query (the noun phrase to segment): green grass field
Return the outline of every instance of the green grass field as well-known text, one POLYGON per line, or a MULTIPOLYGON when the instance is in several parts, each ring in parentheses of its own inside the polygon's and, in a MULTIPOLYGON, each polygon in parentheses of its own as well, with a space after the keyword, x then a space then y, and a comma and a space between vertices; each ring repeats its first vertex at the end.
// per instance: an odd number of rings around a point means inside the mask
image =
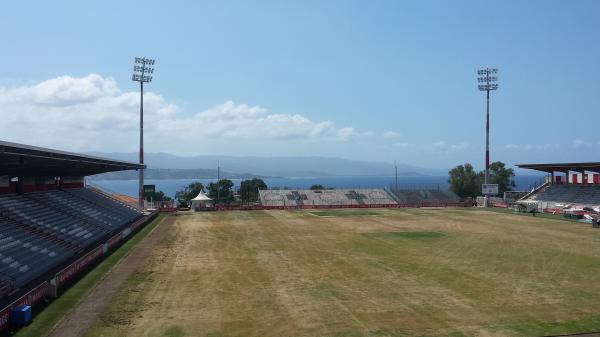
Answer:
POLYGON ((569 221, 468 209, 380 209, 364 213, 353 210, 328 210, 323 217, 314 211, 295 211, 217 212, 178 217, 166 239, 158 246, 152 258, 129 279, 88 333, 87 337, 108 336, 200 336, 204 337, 231 336, 531 336, 600 331, 600 232, 589 225, 569 221))

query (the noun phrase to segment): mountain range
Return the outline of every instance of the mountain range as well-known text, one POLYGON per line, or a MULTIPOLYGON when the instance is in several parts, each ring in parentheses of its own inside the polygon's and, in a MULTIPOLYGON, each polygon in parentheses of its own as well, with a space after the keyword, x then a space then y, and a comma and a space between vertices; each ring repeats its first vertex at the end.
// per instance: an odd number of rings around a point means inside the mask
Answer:
MULTIPOLYGON (((163 153, 145 153, 145 162, 149 168, 148 173, 153 171, 158 175, 163 177, 157 179, 186 178, 190 175, 199 174, 198 178, 210 175, 215 176, 218 163, 223 177, 238 177, 242 178, 254 176, 259 177, 307 177, 342 176, 394 176, 394 165, 390 163, 354 160, 330 157, 280 157, 228 156, 202 155, 187 157, 163 153)), ((423 168, 405 164, 398 164, 398 175, 403 176, 436 175, 446 175, 448 170, 423 168)), ((138 153, 105 153, 95 152, 88 154, 97 156, 132 162, 137 162, 138 153)), ((111 175, 119 175, 128 173, 111 173, 111 175)))
MULTIPOLYGON (((221 170, 219 173, 216 169, 159 169, 149 168, 145 170, 144 175, 146 179, 158 180, 165 179, 212 179, 218 176, 227 179, 239 179, 262 178, 270 178, 272 177, 248 173, 234 173, 221 170)), ((138 179, 139 175, 137 171, 115 171, 87 177, 92 180, 134 180, 138 179)))

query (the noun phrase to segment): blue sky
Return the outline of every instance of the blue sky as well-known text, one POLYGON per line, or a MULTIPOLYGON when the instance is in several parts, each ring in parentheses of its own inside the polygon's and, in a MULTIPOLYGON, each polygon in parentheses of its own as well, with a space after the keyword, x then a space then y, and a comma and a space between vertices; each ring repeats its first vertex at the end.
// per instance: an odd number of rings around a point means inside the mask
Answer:
POLYGON ((485 95, 477 91, 476 74, 477 67, 499 67, 500 91, 492 93, 492 159, 509 163, 555 161, 597 161, 600 83, 600 1, 252 1, 179 2, 67 1, 44 2, 14 1, 0 4, 0 29, 4 32, 0 60, 0 116, 10 116, 0 123, 0 139, 81 151, 135 151, 137 144, 135 118, 135 84, 130 79, 133 56, 149 56, 157 59, 155 81, 151 83, 147 123, 149 152, 172 152, 180 154, 269 155, 318 155, 370 160, 397 161, 440 169, 467 162, 482 168, 484 155, 485 95), (39 130, 40 120, 55 131, 39 130))

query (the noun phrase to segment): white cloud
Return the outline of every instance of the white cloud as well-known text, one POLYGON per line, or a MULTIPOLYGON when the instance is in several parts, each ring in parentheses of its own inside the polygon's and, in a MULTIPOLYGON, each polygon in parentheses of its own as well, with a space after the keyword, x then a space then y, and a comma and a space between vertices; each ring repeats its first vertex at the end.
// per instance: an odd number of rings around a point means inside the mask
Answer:
POLYGON ((470 144, 462 142, 464 143, 454 144, 450 145, 450 150, 455 151, 460 151, 465 150, 470 146, 468 145, 470 144))
POLYGON ((520 144, 508 143, 503 146, 504 149, 514 152, 515 151, 527 152, 538 151, 558 151, 562 150, 564 146, 560 144, 553 144, 549 143, 543 144, 520 144))
POLYGON ((437 141, 432 143, 428 145, 426 145, 423 147, 426 149, 442 149, 446 147, 446 142, 444 141, 437 141))
POLYGON ((537 147, 533 145, 529 144, 514 144, 510 143, 505 145, 505 148, 509 150, 513 150, 526 151, 537 149, 537 147))
POLYGON ((293 115, 285 114, 266 114, 267 110, 259 106, 250 106, 243 104, 235 104, 232 100, 196 114, 192 117, 166 118, 155 124, 156 130, 165 135, 177 135, 187 137, 210 137, 248 139, 297 140, 318 139, 346 141, 354 135, 354 128, 336 128, 333 122, 329 121, 316 122, 298 114, 293 115))
POLYGON ((400 133, 393 131, 387 131, 383 133, 383 137, 385 138, 389 138, 391 139, 400 137, 401 135, 400 133))
POLYGON ((115 81, 111 78, 104 78, 96 74, 92 74, 85 77, 79 78, 75 78, 68 76, 62 76, 52 79, 30 86, 24 86, 10 89, 0 88, 0 103, 17 103, 37 105, 67 106, 92 102, 104 96, 112 96, 118 94, 118 88, 115 81))
POLYGON ((427 144, 414 144, 406 142, 397 142, 393 144, 393 146, 402 148, 409 149, 420 152, 424 151, 438 153, 449 153, 463 151, 469 148, 471 146, 467 143, 462 142, 455 144, 449 144, 445 141, 437 141, 427 144))
MULTIPOLYGON (((122 92, 114 79, 92 74, 81 78, 62 76, 33 85, 10 88, 0 88, 0 128, 3 139, 70 150, 131 151, 136 149, 139 129, 139 92, 122 92)), ((152 151, 176 151, 182 148, 195 150, 191 153, 206 152, 206 144, 228 139, 255 141, 315 141, 346 142, 358 134, 353 127, 336 127, 332 121, 314 121, 302 115, 268 113, 266 108, 228 101, 192 115, 183 115, 178 107, 161 96, 147 91, 144 96, 144 113, 146 142, 152 144, 152 151)))
POLYGON ((337 130, 337 139, 344 141, 346 141, 355 134, 355 132, 353 128, 346 128, 348 127, 337 130))
POLYGON ((579 139, 575 139, 572 143, 573 148, 574 148, 578 149, 591 147, 591 144, 584 140, 579 139))
POLYGON ((423 145, 423 149, 428 150, 432 150, 440 152, 445 152, 445 153, 462 151, 468 149, 470 144, 463 142, 455 144, 449 144, 445 141, 437 141, 427 145, 423 145))

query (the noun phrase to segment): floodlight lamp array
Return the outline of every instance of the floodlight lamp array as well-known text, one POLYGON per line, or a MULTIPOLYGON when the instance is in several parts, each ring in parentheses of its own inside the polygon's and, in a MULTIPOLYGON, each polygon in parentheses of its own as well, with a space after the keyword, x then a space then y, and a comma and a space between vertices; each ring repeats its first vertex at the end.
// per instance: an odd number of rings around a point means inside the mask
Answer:
POLYGON ((478 82, 480 83, 497 82, 498 78, 497 76, 484 76, 482 77, 478 77, 478 82))
POLYGON ((135 63, 137 64, 150 65, 154 65, 155 61, 156 60, 144 57, 135 57, 135 63))
POLYGON ((154 68, 150 67, 155 64, 155 60, 143 57, 135 57, 135 64, 133 68, 134 73, 132 76, 132 81, 145 82, 152 82, 153 77, 147 74, 153 74, 154 68))
POLYGON ((480 69, 476 72, 479 77, 477 79, 479 84, 477 88, 481 91, 485 91, 496 90, 498 89, 498 83, 494 83, 498 81, 498 68, 486 68, 484 69, 480 69))
POLYGON ((498 84, 486 84, 482 85, 478 85, 478 89, 481 91, 488 91, 497 90, 498 88, 498 84))
POLYGON ((484 69, 479 69, 477 72, 478 75, 483 75, 496 74, 498 73, 498 69, 496 68, 486 68, 484 69))
POLYGON ((151 82, 153 78, 152 76, 148 76, 136 74, 134 74, 132 75, 132 79, 133 81, 142 82, 147 82, 145 83, 151 82))
POLYGON ((134 66, 133 70, 134 72, 145 73, 153 73, 154 69, 154 68, 139 66, 134 66))

